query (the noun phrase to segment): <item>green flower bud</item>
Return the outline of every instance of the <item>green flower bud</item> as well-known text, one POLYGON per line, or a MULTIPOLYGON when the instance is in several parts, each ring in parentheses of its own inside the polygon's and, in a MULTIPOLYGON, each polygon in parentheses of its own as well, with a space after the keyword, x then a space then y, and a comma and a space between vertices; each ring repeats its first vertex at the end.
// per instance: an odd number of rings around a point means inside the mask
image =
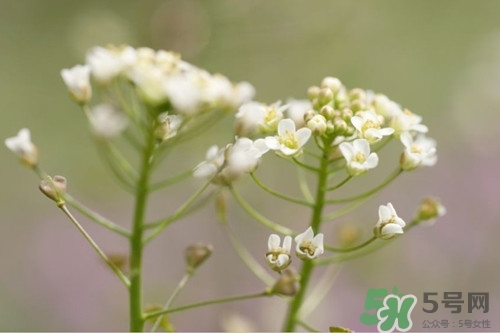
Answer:
POLYGON ((66 191, 67 186, 67 182, 65 177, 56 175, 52 178, 48 176, 40 182, 39 187, 40 191, 44 194, 49 198, 55 201, 58 206, 62 206, 65 202, 64 199, 64 195, 66 191))
POLYGON ((210 245, 200 244, 189 246, 185 251, 185 257, 188 271, 193 271, 201 265, 204 261, 208 259, 213 251, 213 247, 210 245))

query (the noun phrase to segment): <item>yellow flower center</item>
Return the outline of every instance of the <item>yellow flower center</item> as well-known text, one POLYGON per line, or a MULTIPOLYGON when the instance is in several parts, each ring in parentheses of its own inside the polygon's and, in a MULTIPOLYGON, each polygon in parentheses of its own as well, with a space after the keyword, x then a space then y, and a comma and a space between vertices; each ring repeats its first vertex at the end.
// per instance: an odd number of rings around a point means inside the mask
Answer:
POLYGON ((356 162, 363 163, 366 161, 366 157, 362 152, 358 152, 353 158, 352 160, 356 162))
POLYGON ((421 153, 422 151, 422 149, 418 146, 414 144, 414 145, 411 146, 410 151, 413 153, 421 153))
POLYGON ((291 132, 288 130, 287 129, 283 135, 279 137, 279 142, 289 148, 294 149, 300 148, 299 147, 299 143, 294 132, 291 132))
POLYGON ((310 242, 306 241, 304 242, 302 242, 299 247, 301 251, 310 255, 311 256, 313 256, 317 247, 310 242))

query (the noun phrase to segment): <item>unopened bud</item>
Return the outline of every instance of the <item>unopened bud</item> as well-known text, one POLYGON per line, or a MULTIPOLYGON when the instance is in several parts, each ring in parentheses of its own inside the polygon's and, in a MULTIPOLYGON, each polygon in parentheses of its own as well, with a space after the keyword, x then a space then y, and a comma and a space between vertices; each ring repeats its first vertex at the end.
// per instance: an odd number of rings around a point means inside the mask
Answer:
POLYGON ((310 100, 312 100, 318 97, 321 89, 317 86, 311 86, 310 88, 309 86, 307 93, 310 100))
POLYGON ((348 108, 344 108, 341 112, 340 117, 347 122, 351 123, 350 122, 350 121, 353 116, 353 110, 352 110, 348 108))
POLYGON ((330 89, 335 93, 341 89, 342 85, 341 81, 337 78, 333 77, 326 77, 322 80, 321 85, 321 87, 324 88, 328 88, 330 89))
POLYGON ((318 100, 319 104, 324 105, 326 105, 332 102, 334 97, 334 95, 331 89, 327 88, 322 88, 320 91, 318 98, 318 100))
POLYGON ((344 134, 348 127, 346 122, 344 120, 340 119, 336 119, 333 124, 335 128, 335 131, 339 134, 344 134))
POLYGON ((209 258, 214 248, 210 245, 202 244, 196 244, 198 245, 189 246, 185 251, 185 257, 188 268, 187 268, 189 272, 193 271, 200 266, 203 262, 209 258))
POLYGON ((326 126, 326 133, 329 134, 329 135, 334 133, 335 131, 335 127, 331 120, 328 120, 326 126))
POLYGON ((312 110, 309 110, 305 112, 304 117, 304 122, 306 123, 310 120, 316 115, 317 115, 316 111, 312 110))
POLYGON ((335 111, 332 106, 328 105, 324 105, 320 110, 320 114, 327 119, 333 119, 334 115, 335 115, 335 111))
POLYGON ((317 114, 311 119, 307 122, 307 127, 311 130, 313 134, 318 135, 323 135, 327 129, 327 125, 325 117, 319 114, 317 114))
POLYGON ((364 102, 360 100, 355 100, 357 101, 353 101, 350 105, 350 109, 354 112, 361 111, 365 109, 365 104, 364 102))
POLYGON ((291 269, 286 269, 288 270, 283 271, 271 290, 271 294, 278 294, 286 296, 294 296, 298 292, 299 288, 298 282, 300 277, 291 269))
POLYGON ((365 101, 366 97, 366 95, 365 91, 359 88, 354 88, 348 92, 349 100, 352 101, 365 101))
POLYGON ((108 258, 115 266, 121 270, 124 270, 126 267, 128 263, 128 256, 122 253, 111 253, 107 255, 108 258))
POLYGON ((417 217, 418 221, 428 221, 433 220, 446 214, 446 208, 442 205, 438 199, 432 198, 425 198, 421 203, 418 209, 417 217))
POLYGON ((40 191, 48 197, 56 202, 58 206, 62 206, 65 202, 63 197, 66 191, 67 186, 67 182, 65 177, 56 175, 52 178, 48 176, 40 182, 39 187, 40 191))

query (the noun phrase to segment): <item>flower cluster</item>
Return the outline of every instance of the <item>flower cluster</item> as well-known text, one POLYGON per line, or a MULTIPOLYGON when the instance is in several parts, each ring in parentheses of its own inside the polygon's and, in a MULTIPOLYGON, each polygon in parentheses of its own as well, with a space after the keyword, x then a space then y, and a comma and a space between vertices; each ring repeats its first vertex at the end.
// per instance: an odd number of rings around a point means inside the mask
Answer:
MULTIPOLYGON (((113 105, 96 105, 97 110, 89 115, 90 124, 95 134, 108 139, 119 134, 125 127, 125 122, 117 112, 109 112, 112 108, 116 111, 121 108, 127 113, 127 106, 122 104, 123 98, 117 90, 124 83, 148 109, 158 110, 158 114, 167 112, 172 116, 190 117, 214 110, 235 110, 242 104, 251 100, 255 92, 253 87, 248 82, 233 83, 223 75, 210 73, 183 60, 178 54, 161 50, 155 51, 149 48, 133 48, 129 46, 115 47, 94 47, 88 52, 85 64, 62 70, 61 75, 69 91, 71 97, 82 106, 86 106, 92 98, 92 81, 106 92, 119 95, 111 99, 113 105)), ((177 132, 170 130, 168 134, 160 135, 162 139, 172 137, 177 132)), ((160 133, 165 127, 165 116, 159 126, 160 133)), ((128 116, 133 119, 138 118, 129 113, 128 116)), ((176 118, 173 123, 183 118, 176 118)))
POLYGON ((370 147, 378 143, 386 137, 400 138, 405 148, 400 161, 401 168, 408 171, 420 166, 430 166, 435 164, 436 156, 435 141, 426 137, 427 127, 421 123, 422 118, 399 105, 384 95, 357 88, 349 90, 337 78, 327 77, 322 80, 321 86, 313 86, 308 89, 308 93, 312 108, 304 113, 304 121, 314 135, 332 138, 334 146, 340 144, 339 148, 346 161, 346 167, 349 174, 353 176, 358 176, 377 166, 378 162, 378 154, 370 152, 370 147))
MULTIPOLYGON (((268 251, 266 254, 266 260, 271 269, 280 272, 288 267, 291 262, 291 254, 292 240, 291 236, 285 236, 283 240, 283 246, 279 245, 281 241, 279 236, 275 234, 270 234, 268 241, 268 251)), ((320 255, 324 253, 324 248, 323 241, 324 235, 321 233, 315 234, 310 226, 306 231, 300 234, 295 237, 296 248, 295 249, 297 257, 303 260, 311 260, 316 258, 320 255)))

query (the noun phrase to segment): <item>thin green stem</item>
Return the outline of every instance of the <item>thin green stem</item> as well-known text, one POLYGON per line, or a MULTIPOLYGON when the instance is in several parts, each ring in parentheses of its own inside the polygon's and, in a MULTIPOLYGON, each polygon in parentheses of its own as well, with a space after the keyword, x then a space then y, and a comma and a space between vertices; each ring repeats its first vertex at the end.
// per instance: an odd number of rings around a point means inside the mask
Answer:
POLYGON ((92 247, 111 269, 127 288, 131 287, 130 286, 130 282, 120 269, 111 261, 92 238, 85 230, 77 220, 71 213, 64 204, 58 206, 63 212, 71 221, 92 247))
POLYGON ((145 244, 152 240, 161 233, 164 229, 184 215, 187 209, 192 205, 211 183, 210 179, 196 192, 180 207, 170 216, 164 220, 147 225, 143 225, 143 229, 154 228, 154 230, 146 236, 144 240, 144 244, 145 244))
POLYGON ((328 204, 336 204, 349 202, 362 199, 370 196, 374 194, 392 182, 396 177, 400 175, 403 171, 401 168, 397 168, 386 180, 374 188, 362 194, 351 197, 339 199, 330 200, 326 200, 327 205, 328 204))
POLYGON ((128 238, 130 237, 130 232, 124 228, 116 224, 108 219, 93 211, 89 208, 84 205, 67 193, 63 196, 67 204, 74 208, 87 217, 91 220, 95 222, 108 229, 128 238))
POLYGON ((370 244, 376 240, 377 238, 374 236, 364 242, 356 246, 348 248, 336 248, 329 246, 324 246, 325 249, 331 252, 347 253, 350 252, 356 251, 370 244))
POLYGON ((316 309, 323 299, 327 296, 329 291, 333 285, 341 269, 342 265, 330 265, 318 283, 316 283, 313 289, 310 294, 304 302, 302 306, 299 314, 301 318, 305 318, 316 309))
POLYGON ((270 188, 265 185, 258 179, 254 173, 250 173, 251 176, 254 181, 260 188, 269 193, 275 196, 284 200, 302 205, 303 205, 311 207, 314 205, 310 202, 308 202, 297 198, 291 197, 282 193, 280 193, 270 188))
MULTIPOLYGON (((185 287, 189 280, 193 275, 193 271, 186 273, 181 280, 172 293, 162 309, 162 311, 165 311, 169 309, 172 303, 182 289, 185 287)), ((154 324, 152 327, 150 332, 156 332, 157 329, 160 324, 162 319, 164 315, 159 315, 154 324)))
MULTIPOLYGON (((320 225, 322 221, 322 214, 325 203, 325 198, 326 192, 325 192, 328 176, 329 154, 330 141, 325 141, 322 145, 325 147, 318 171, 318 179, 315 202, 313 209, 310 225, 314 232, 314 233, 318 233, 320 225)), ((294 331, 298 320, 298 314, 306 292, 314 267, 313 261, 305 261, 302 265, 300 273, 300 289, 291 302, 288 312, 287 318, 285 322, 284 331, 294 331)))
POLYGON ((257 221, 269 229, 281 234, 288 235, 292 235, 294 234, 293 230, 278 224, 274 222, 263 216, 250 206, 239 194, 233 187, 229 187, 231 192, 238 203, 245 211, 257 221))
POLYGON ((238 255, 243 261, 245 265, 249 268, 252 273, 264 283, 268 286, 271 286, 275 281, 271 275, 267 273, 263 267, 260 264, 243 245, 239 239, 235 236, 230 227, 226 224, 224 224, 224 229, 228 235, 230 239, 232 245, 238 255))
POLYGON ((238 301, 258 298, 261 297, 267 297, 273 295, 267 292, 260 292, 256 293, 244 295, 225 298, 213 300, 205 301, 197 303, 190 304, 178 307, 160 311, 148 313, 144 316, 144 319, 154 318, 155 317, 161 315, 192 309, 200 307, 218 304, 238 301))
POLYGON ((171 185, 173 185, 187 178, 193 174, 193 171, 194 170, 190 169, 176 175, 170 178, 151 185, 150 188, 151 191, 155 191, 171 185))
POLYGON ((310 171, 317 173, 319 173, 319 169, 304 163, 299 160, 295 157, 293 157, 292 160, 298 165, 310 171))
POLYGON ((134 182, 137 180, 137 171, 132 167, 128 161, 122 154, 114 145, 109 142, 105 142, 104 144, 105 148, 109 151, 110 155, 113 156, 116 161, 121 168, 125 173, 127 177, 128 178, 134 182))
POLYGON ((349 175, 348 177, 347 177, 339 183, 333 186, 326 189, 326 191, 331 191, 335 190, 339 188, 349 181, 349 180, 353 177, 349 175))
POLYGON ((142 315, 143 300, 142 302, 142 262, 143 240, 143 227, 146 211, 147 202, 149 191, 149 180, 151 172, 152 159, 155 147, 155 140, 152 127, 150 128, 149 137, 146 143, 143 151, 139 177, 136 188, 136 198, 133 221, 132 234, 130 238, 130 278, 131 286, 129 295, 130 309, 130 332, 142 332, 145 324, 142 315))
POLYGON ((341 217, 353 211, 360 206, 370 198, 368 197, 361 199, 353 202, 343 207, 323 216, 322 219, 324 221, 333 221, 340 217, 341 217))
POLYGON ((321 331, 315 328, 314 328, 308 324, 306 322, 302 320, 298 320, 297 323, 300 327, 301 326, 310 332, 321 332, 321 331))

